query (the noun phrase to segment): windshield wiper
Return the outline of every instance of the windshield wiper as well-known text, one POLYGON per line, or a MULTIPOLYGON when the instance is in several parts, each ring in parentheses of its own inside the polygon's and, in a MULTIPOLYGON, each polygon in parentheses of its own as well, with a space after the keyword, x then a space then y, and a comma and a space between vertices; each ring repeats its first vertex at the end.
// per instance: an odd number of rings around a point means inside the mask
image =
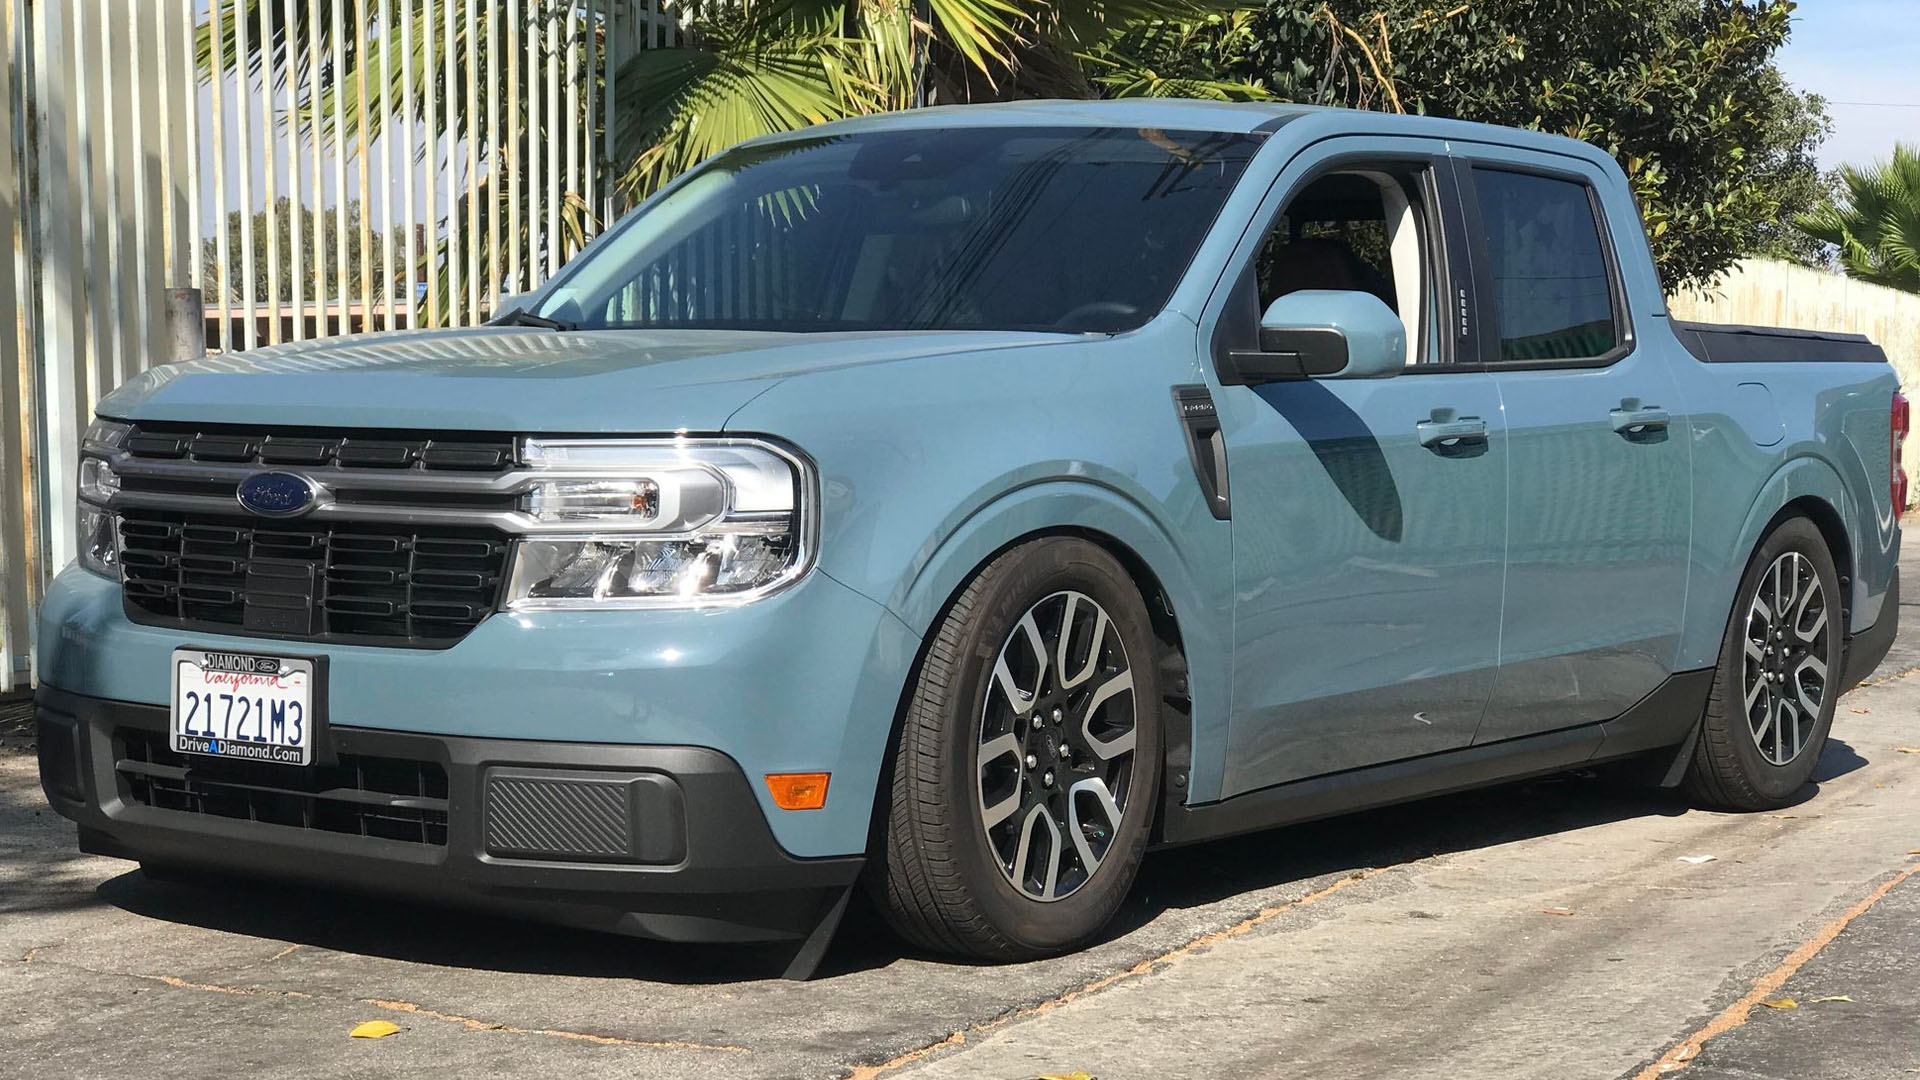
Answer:
POLYGON ((517 310, 492 321, 492 325, 515 325, 537 327, 557 331, 572 331, 577 329, 577 325, 570 322, 544 317, 525 310, 517 310))

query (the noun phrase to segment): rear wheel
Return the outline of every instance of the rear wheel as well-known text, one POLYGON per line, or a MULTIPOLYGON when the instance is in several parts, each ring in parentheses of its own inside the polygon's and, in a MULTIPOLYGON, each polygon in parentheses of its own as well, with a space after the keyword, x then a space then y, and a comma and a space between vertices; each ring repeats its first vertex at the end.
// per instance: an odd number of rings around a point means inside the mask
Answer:
POLYGON ((1780 524, 1763 542, 1745 572, 1728 626, 1701 733, 1685 782, 1689 794, 1704 805, 1731 810, 1762 810, 1785 806, 1809 779, 1825 746, 1838 694, 1844 636, 1843 611, 1837 574, 1824 538, 1811 522, 1797 517, 1780 524))
POLYGON ((1158 791, 1161 741, 1154 641, 1145 604, 1122 567, 1097 544, 1053 537, 1013 548, 989 564, 962 592, 938 627, 911 694, 893 767, 891 799, 872 883, 891 924, 906 938, 927 948, 990 959, 1030 958, 1070 949, 1099 933, 1125 899, 1142 857, 1158 791))

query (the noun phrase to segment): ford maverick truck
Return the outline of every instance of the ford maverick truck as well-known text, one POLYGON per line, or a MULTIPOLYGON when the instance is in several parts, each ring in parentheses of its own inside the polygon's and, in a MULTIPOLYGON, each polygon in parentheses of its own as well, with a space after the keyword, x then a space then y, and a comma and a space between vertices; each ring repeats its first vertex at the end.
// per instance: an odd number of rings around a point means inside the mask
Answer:
POLYGON ((482 906, 619 933, 675 940, 787 942, 805 974, 861 885, 900 935, 927 949, 1002 960, 1058 953, 1101 934, 1149 850, 1531 775, 1614 761, 1720 809, 1778 808, 1807 786, 1842 694, 1879 664, 1895 632, 1907 404, 1881 351, 1863 338, 1674 322, 1624 175, 1601 150, 1562 138, 1451 121, 1294 107, 1163 102, 981 105, 856 119, 738 145, 676 181, 483 328, 343 337, 153 368, 102 400, 80 456, 77 561, 57 577, 39 615, 37 724, 43 789, 86 851, 136 860, 152 875, 242 874, 482 906))

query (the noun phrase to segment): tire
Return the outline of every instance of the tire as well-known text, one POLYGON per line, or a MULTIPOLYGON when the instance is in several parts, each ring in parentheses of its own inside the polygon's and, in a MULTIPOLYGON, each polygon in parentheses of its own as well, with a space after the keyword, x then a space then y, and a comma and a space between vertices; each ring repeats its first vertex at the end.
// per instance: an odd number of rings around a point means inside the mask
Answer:
POLYGON ((1683 785, 1691 799, 1707 808, 1741 811, 1775 810, 1792 802, 1814 771, 1831 727, 1842 671, 1844 632, 1844 603, 1832 557, 1820 531, 1806 518, 1793 518, 1779 524, 1759 546, 1742 577, 1726 632, 1699 737, 1683 785), (1774 611, 1784 591, 1789 609, 1784 618, 1774 611))
POLYGON ((1146 606, 1123 567, 1099 546, 1076 538, 1047 538, 1020 545, 995 558, 963 589, 936 628, 907 699, 869 886, 892 927, 905 939, 929 950, 998 961, 1036 958, 1074 949, 1099 934, 1124 901, 1143 857, 1159 793, 1161 737, 1157 649, 1146 606))

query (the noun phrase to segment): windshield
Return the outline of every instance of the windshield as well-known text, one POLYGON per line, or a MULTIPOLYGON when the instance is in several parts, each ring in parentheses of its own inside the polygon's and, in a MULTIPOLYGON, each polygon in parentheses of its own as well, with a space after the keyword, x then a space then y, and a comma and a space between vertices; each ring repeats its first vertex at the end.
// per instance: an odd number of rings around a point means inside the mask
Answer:
POLYGON ((953 128, 887 131, 783 141, 730 150, 628 221, 571 266, 542 300, 535 314, 582 328, 712 328, 785 331, 896 330, 1011 330, 1117 332, 1138 327, 1160 311, 1259 142, 1259 135, 1136 129, 953 128))

